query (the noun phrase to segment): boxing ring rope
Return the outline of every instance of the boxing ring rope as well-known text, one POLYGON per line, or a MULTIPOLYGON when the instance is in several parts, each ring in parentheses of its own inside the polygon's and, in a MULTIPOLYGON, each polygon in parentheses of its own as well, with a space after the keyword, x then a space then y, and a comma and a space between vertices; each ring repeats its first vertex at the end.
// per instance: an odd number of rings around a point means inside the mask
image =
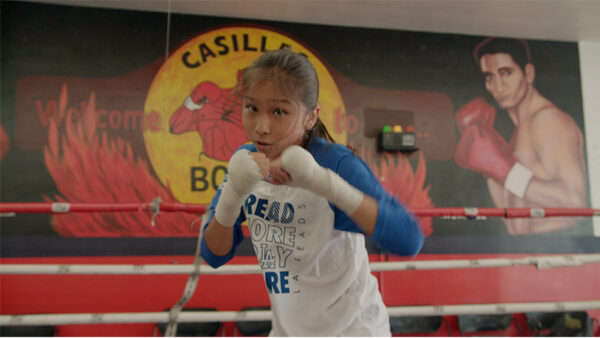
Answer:
MULTIPOLYGON (((457 260, 436 260, 401 262, 370 262, 370 268, 374 272, 421 270, 432 270, 478 268, 491 268, 515 266, 535 266, 539 269, 558 267, 578 266, 588 264, 600 264, 600 254, 578 254, 576 255, 533 256, 516 259, 493 258, 489 259, 457 260)), ((194 264, 179 264, 175 265, 165 264, 132 265, 120 264, 0 264, 0 274, 9 275, 39 275, 43 274, 54 275, 58 274, 73 275, 84 275, 93 274, 112 275, 117 274, 121 275, 190 274, 196 269, 194 264)), ((199 270, 200 274, 223 275, 252 274, 261 274, 260 265, 246 264, 223 265, 217 269, 204 265, 200 266, 199 270)))
MULTIPOLYGON (((0 315, 0 325, 51 325, 117 323, 159 323, 237 321, 261 321, 270 320, 272 315, 269 310, 250 310, 248 311, 218 311, 212 312, 200 311, 178 312, 174 315, 169 312, 123 313, 47 314, 0 315)), ((195 260, 194 264, 180 265, 159 264, 137 265, 113 264, 0 264, 0 274, 38 275, 46 274, 188 274, 196 282, 199 274, 257 274, 261 272, 259 265, 227 265, 214 269, 195 260)), ((600 254, 579 254, 575 255, 536 256, 513 259, 496 258, 490 259, 414 261, 406 262, 370 262, 371 271, 432 270, 470 268, 485 268, 533 265, 539 268, 566 267, 600 263, 600 254)), ((476 314, 501 314, 531 312, 557 312, 591 310, 600 309, 600 300, 589 301, 520 303, 474 304, 423 306, 388 306, 389 315, 394 317, 413 316, 430 316, 476 314)), ((183 212, 202 214, 206 211, 206 205, 173 203, 164 203, 158 197, 150 203, 127 203, 115 204, 93 203, 0 203, 0 216, 13 216, 17 213, 41 213, 60 214, 76 212, 152 212, 152 225, 155 216, 161 212, 183 212)), ((589 217, 600 215, 600 209, 586 208, 461 208, 415 208, 410 210, 418 217, 439 217, 449 219, 464 219, 477 220, 489 217, 520 218, 534 218, 567 216, 574 217, 578 216, 589 217)), ((188 283, 186 287, 186 293, 190 292, 188 283)))
POLYGON ((120 203, 116 204, 96 203, 0 203, 0 213, 4 214, 17 213, 43 213, 56 214, 82 212, 133 212, 154 211, 158 210, 166 212, 181 212, 196 213, 200 214, 205 212, 205 205, 199 204, 188 204, 160 202, 157 198, 153 202, 147 203, 120 203))
MULTIPOLYGON (((536 312, 567 312, 600 309, 600 299, 591 301, 512 303, 456 305, 422 306, 394 306, 388 307, 389 315, 393 317, 458 315, 477 314, 502 314, 536 312)), ((93 324, 140 323, 164 323, 169 321, 169 312, 143 312, 141 313, 117 313, 53 314, 7 315, 0 315, 0 325, 18 325, 23 326, 46 325, 93 324)), ((270 310, 245 310, 241 311, 197 311, 181 312, 177 318, 178 322, 212 322, 259 321, 271 320, 272 314, 270 310)))
MULTIPOLYGON (((17 213, 42 213, 57 214, 79 212, 137 212, 150 211, 156 213, 161 211, 168 212, 185 212, 199 214, 205 213, 206 206, 202 204, 189 204, 161 202, 159 197, 148 203, 118 203, 114 204, 100 203, 63 203, 59 202, 37 203, 0 203, 0 213, 7 217, 17 213)), ((528 218, 558 217, 565 216, 573 217, 578 216, 590 217, 600 215, 600 209, 588 208, 488 208, 466 207, 453 207, 451 208, 412 208, 411 210, 416 216, 423 217, 462 218, 475 219, 481 217, 528 218)))

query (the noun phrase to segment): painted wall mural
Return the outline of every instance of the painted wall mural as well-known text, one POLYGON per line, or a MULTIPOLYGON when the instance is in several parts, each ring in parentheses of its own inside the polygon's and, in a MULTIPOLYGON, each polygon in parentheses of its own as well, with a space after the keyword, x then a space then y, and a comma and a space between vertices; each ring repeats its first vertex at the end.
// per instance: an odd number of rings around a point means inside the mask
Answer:
MULTIPOLYGON (((310 25, 179 15, 172 16, 169 37, 165 14, 129 12, 19 3, 2 4, 14 14, 32 12, 26 21, 3 17, 2 48, 2 116, 0 128, 1 198, 3 202, 42 202, 146 203, 159 196, 164 202, 209 203, 226 171, 229 155, 248 140, 241 124, 241 103, 235 92, 241 70, 263 51, 288 47, 307 56, 315 64, 320 80, 321 118, 337 142, 351 145, 370 167, 386 189, 410 207, 589 207, 577 44, 560 42, 489 39, 485 37, 323 26, 317 31, 310 25), (380 152, 377 139, 384 125, 409 127, 415 131, 417 151, 404 153, 380 152), (527 181, 527 191, 516 192, 507 187, 508 176, 527 181), (525 170, 509 173, 515 162, 521 163, 525 170), (79 28, 72 32, 64 26, 66 22, 79 28)), ((64 255, 76 252, 81 243, 121 238, 115 252, 128 254, 131 243, 148 243, 144 238, 184 237, 191 244, 198 232, 198 214, 160 213, 151 225, 151 214, 142 213, 76 213, 65 215, 20 215, 2 218, 3 256, 36 255, 57 251, 55 244, 40 247, 39 243, 71 243, 61 247, 64 255)), ((573 218, 503 220, 494 218, 482 221, 423 218, 421 224, 428 238, 425 253, 493 253, 598 251, 590 220, 573 218)))
MULTIPOLYGON (((0 202, 148 203, 159 197, 163 202, 208 203, 224 176, 230 153, 247 140, 241 127, 239 100, 235 95, 240 70, 265 49, 290 48, 304 54, 314 63, 321 81, 320 95, 321 117, 337 142, 350 145, 368 164, 385 189, 410 207, 589 206, 589 200, 579 59, 577 43, 530 40, 513 40, 510 59, 483 36, 429 33, 302 24, 174 14, 115 10, 1 1, 0 202), (404 153, 379 151, 378 138, 384 124, 414 131, 416 150, 404 153), (525 167, 516 178, 529 181, 525 192, 504 186, 516 161, 525 167)), ((91 264, 192 264, 201 216, 187 213, 107 212, 58 215, 24 214, 0 218, 0 261, 5 264, 91 264)), ((542 269, 534 266, 438 270, 415 270, 374 272, 387 306, 545 302, 599 299, 597 264, 542 269)), ((591 218, 506 221, 498 217, 482 220, 423 218, 420 223, 427 237, 421 253, 415 259, 384 254, 367 239, 370 262, 403 261, 470 260, 475 266, 480 258, 519 258, 561 253, 599 253, 600 239, 593 236, 591 218)), ((186 275, 0 275, 2 314, 136 312, 165 311, 181 298, 186 275)), ((198 287, 186 308, 228 310, 269 306, 264 279, 258 274, 201 276, 198 287)), ((156 334, 155 324, 59 326, 60 335, 147 336, 156 334)), ((249 239, 242 242, 231 264, 258 264, 249 239)))

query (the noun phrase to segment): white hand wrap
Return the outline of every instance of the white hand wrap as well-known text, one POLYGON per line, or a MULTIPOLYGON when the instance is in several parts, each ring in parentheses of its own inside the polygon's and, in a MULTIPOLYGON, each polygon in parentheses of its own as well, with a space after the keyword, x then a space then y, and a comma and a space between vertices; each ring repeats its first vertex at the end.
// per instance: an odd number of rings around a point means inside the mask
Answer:
POLYGON ((515 163, 508 173, 504 184, 504 188, 514 194, 520 198, 523 198, 527 189, 529 183, 533 177, 533 172, 518 162, 515 163))
POLYGON ((252 190, 256 183, 263 179, 263 177, 257 164, 247 150, 243 149, 236 152, 231 158, 228 165, 228 178, 223 187, 221 193, 215 212, 215 218, 222 226, 230 227, 234 225, 239 215, 240 209, 244 201, 252 190))
POLYGON ((362 202, 363 198, 363 193, 351 185, 333 171, 320 166, 314 159, 311 154, 302 147, 294 145, 285 149, 281 156, 282 168, 291 175, 292 180, 289 185, 306 189, 314 193, 324 197, 339 208, 350 217, 358 208, 362 202))

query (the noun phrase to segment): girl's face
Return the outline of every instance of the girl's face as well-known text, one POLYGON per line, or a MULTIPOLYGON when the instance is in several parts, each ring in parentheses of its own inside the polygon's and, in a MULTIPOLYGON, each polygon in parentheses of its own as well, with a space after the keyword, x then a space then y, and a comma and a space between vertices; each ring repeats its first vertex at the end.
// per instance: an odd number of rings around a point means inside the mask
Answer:
POLYGON ((270 159, 276 159, 289 145, 301 145, 306 130, 312 128, 318 116, 319 106, 309 112, 305 105, 294 99, 281 93, 272 81, 267 80, 250 87, 244 95, 242 105, 243 105, 242 116, 244 128, 250 140, 256 147, 258 151, 263 153, 270 159))

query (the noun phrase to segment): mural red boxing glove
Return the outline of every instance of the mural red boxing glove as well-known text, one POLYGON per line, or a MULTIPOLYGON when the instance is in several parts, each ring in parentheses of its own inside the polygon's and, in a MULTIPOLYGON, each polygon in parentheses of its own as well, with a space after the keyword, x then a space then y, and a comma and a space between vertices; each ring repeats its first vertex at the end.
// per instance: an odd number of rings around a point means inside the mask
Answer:
POLYGON ((504 188, 523 199, 529 183, 533 176, 532 172, 517 161, 505 140, 493 129, 486 125, 472 124, 466 128, 457 146, 455 154, 455 160, 458 165, 464 168, 478 172, 483 175, 491 178, 502 184, 504 188))
POLYGON ((494 107, 487 102, 483 97, 477 97, 459 108, 455 115, 455 122, 460 132, 463 133, 467 127, 473 124, 479 124, 486 125, 490 127, 493 127, 496 112, 494 107))

